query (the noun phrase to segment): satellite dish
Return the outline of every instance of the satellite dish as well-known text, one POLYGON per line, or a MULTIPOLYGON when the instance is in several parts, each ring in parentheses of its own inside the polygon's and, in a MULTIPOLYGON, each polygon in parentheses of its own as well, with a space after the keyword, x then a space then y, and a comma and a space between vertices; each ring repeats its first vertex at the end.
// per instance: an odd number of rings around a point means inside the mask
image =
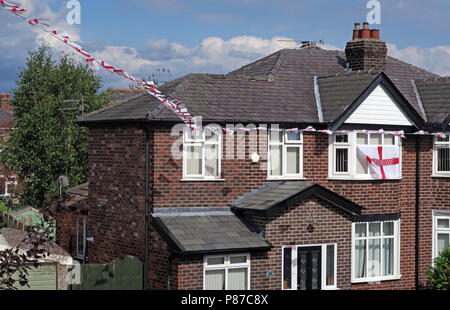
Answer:
POLYGON ((67 176, 63 175, 62 175, 58 177, 58 185, 61 187, 65 187, 69 186, 69 180, 67 176))

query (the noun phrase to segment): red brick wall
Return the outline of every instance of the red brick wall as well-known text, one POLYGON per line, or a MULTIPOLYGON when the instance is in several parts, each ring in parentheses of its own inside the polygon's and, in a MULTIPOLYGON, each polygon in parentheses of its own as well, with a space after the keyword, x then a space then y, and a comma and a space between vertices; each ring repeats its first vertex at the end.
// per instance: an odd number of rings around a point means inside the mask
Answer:
POLYGON ((253 216, 248 219, 253 223, 259 223, 259 228, 266 233, 266 239, 273 245, 273 249, 263 254, 257 254, 252 257, 251 268, 251 289, 281 289, 282 281, 282 247, 288 245, 307 245, 331 243, 337 243, 337 284, 339 289, 350 289, 351 285, 351 223, 350 214, 319 198, 312 198, 307 200, 294 199, 287 203, 286 208, 274 215, 269 217, 253 216), (308 219, 314 217, 314 232, 308 232, 307 228, 310 223, 308 219), (265 273, 270 270, 274 272, 274 277, 268 279, 265 273))
MULTIPOLYGON (((89 137, 90 191, 90 227, 95 239, 94 245, 90 249, 90 257, 96 261, 109 261, 122 254, 133 254, 143 259, 144 191, 145 133, 136 127, 123 125, 118 127, 91 128, 89 137), (98 200, 107 200, 104 208, 96 207, 98 200)), ((397 288, 410 289, 414 288, 414 258, 415 236, 414 220, 415 194, 415 138, 409 137, 403 140, 402 180, 380 181, 348 181, 328 180, 328 135, 313 133, 304 133, 304 175, 308 182, 316 182, 365 207, 364 214, 401 212, 401 280, 385 282, 374 285, 355 284, 351 288, 397 288)), ((168 125, 154 131, 151 143, 151 160, 154 164, 151 171, 150 179, 155 181, 150 193, 153 207, 209 207, 226 206, 237 197, 267 183, 267 172, 260 169, 260 164, 253 164, 248 157, 248 138, 245 160, 222 158, 222 176, 225 181, 204 182, 200 181, 182 181, 182 160, 173 159, 171 153, 172 144, 179 137, 170 137, 171 126, 168 125)), ((421 160, 422 205, 430 205, 429 210, 423 207, 421 217, 422 236, 421 249, 428 252, 431 243, 425 238, 431 238, 431 219, 431 208, 446 208, 448 204, 448 194, 444 200, 441 193, 434 189, 438 185, 448 189, 447 179, 433 179, 429 177, 431 173, 431 137, 422 137, 421 160)), ((421 267, 424 270, 431 258, 425 257, 430 254, 425 253, 421 259, 421 267)), ((178 287, 184 288, 183 280, 177 277, 178 287)), ((226 148, 224 135, 223 154, 226 148)), ((158 279, 160 284, 168 280, 158 279)), ((178 274, 182 273, 182 265, 178 274)))
POLYGON ((421 143, 420 152, 421 150, 420 163, 421 176, 420 191, 420 203, 419 246, 420 250, 419 261, 419 278, 421 285, 426 286, 426 270, 432 263, 432 210, 450 210, 450 178, 431 177, 432 173, 433 146, 431 138, 420 137, 421 143))

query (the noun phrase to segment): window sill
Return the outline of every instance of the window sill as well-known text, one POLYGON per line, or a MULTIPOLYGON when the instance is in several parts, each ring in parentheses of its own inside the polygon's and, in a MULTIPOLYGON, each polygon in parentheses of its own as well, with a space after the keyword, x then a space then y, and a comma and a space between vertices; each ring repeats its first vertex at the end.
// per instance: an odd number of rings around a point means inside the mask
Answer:
POLYGON ((342 176, 331 176, 333 177, 328 177, 328 180, 350 181, 396 181, 404 179, 402 177, 398 178, 384 179, 376 179, 368 177, 360 177, 342 176))
POLYGON ((267 177, 266 180, 269 181, 275 181, 292 180, 307 180, 307 178, 301 177, 267 177))
POLYGON ((431 177, 434 178, 450 178, 450 173, 448 174, 432 174, 431 177))
POLYGON ((353 284, 364 283, 374 284, 374 283, 387 281, 398 280, 402 278, 402 275, 397 275, 395 276, 383 277, 368 279, 354 279, 350 282, 353 284))
POLYGON ((225 179, 214 179, 192 178, 184 178, 179 181, 184 182, 225 182, 225 179))

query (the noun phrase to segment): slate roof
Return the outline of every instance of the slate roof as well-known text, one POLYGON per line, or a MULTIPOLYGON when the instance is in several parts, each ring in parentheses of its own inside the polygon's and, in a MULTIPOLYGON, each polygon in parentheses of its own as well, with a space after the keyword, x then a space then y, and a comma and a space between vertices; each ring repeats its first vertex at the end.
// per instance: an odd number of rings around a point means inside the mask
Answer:
POLYGON ((233 207, 241 211, 252 211, 269 213, 273 213, 280 208, 283 208, 282 203, 294 197, 308 198, 314 195, 318 196, 355 215, 360 214, 362 207, 339 195, 315 183, 285 181, 269 183, 260 188, 240 197, 231 203, 233 207))
POLYGON ((118 102, 128 99, 146 91, 142 89, 126 89, 116 88, 113 88, 109 89, 105 92, 108 96, 110 100, 111 103, 118 102))
POLYGON ((62 204, 66 207, 68 207, 76 205, 80 202, 88 199, 88 191, 89 183, 87 182, 69 189, 67 190, 66 191, 67 196, 62 204))
POLYGON ((428 122, 443 123, 450 114, 450 77, 445 78, 441 78, 429 80, 417 81, 415 83, 428 118, 428 122))
POLYGON ((187 254, 237 251, 246 250, 266 250, 270 248, 270 244, 261 236, 255 232, 250 230, 238 217, 225 208, 226 212, 221 212, 213 209, 201 208, 204 211, 198 211, 199 208, 183 208, 183 212, 166 213, 158 214, 158 210, 155 208, 154 223, 156 228, 171 247, 173 251, 187 254))
MULTIPOLYGON (((226 75, 198 74, 191 74, 160 86, 162 92, 172 98, 177 98, 183 101, 193 115, 202 116, 203 120, 222 122, 226 121, 241 122, 317 123, 319 120, 314 89, 314 76, 329 76, 345 72, 346 64, 345 54, 340 51, 305 49, 296 50, 284 49, 245 66, 226 75)), ((84 116, 79 122, 86 124, 91 122, 106 121, 165 120, 180 121, 177 117, 154 98, 146 94, 141 95, 84 116)), ((411 80, 421 80, 438 76, 425 71, 391 57, 387 57, 384 71, 403 95, 418 113, 423 117, 411 80)), ((343 106, 323 106, 328 118, 334 117, 343 106)))
POLYGON ((382 71, 358 71, 345 74, 342 73, 331 77, 322 77, 318 79, 320 97, 324 119, 324 121, 330 122, 338 118, 346 108, 352 104, 377 77, 382 71))

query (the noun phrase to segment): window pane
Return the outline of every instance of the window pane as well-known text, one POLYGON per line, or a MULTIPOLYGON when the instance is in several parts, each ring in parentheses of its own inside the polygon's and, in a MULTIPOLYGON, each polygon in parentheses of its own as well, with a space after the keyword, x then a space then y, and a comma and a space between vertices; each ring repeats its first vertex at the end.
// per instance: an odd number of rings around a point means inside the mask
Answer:
POLYGON ((270 136, 270 142, 280 142, 281 144, 282 140, 282 136, 283 134, 282 132, 274 131, 270 131, 269 138, 270 136))
POLYGON ((219 140, 219 136, 221 132, 218 127, 207 127, 204 129, 205 133, 205 141, 208 142, 218 142, 219 140))
POLYGON ((357 144, 360 145, 364 145, 368 144, 368 135, 366 134, 357 134, 357 144))
POLYGON ((449 228, 449 219, 438 219, 437 222, 437 227, 440 228, 449 228))
POLYGON ((336 172, 348 172, 348 149, 336 149, 336 164, 335 162, 336 168, 336 172))
POLYGON ((321 262, 320 263, 319 253, 317 252, 312 252, 311 255, 311 288, 314 289, 321 289, 317 286, 319 285, 318 280, 319 282, 319 277, 321 276, 319 272, 319 265, 321 262))
POLYGON ((283 289, 291 289, 292 287, 292 249, 289 247, 287 247, 283 249, 283 289))
POLYGON ((229 269, 228 272, 228 290, 247 290, 248 288, 247 282, 248 276, 248 269, 246 268, 242 268, 238 269, 229 269))
POLYGON ((297 277, 298 285, 298 289, 302 290, 306 290, 306 273, 307 273, 306 269, 307 261, 307 257, 306 253, 299 253, 300 257, 298 258, 299 262, 298 274, 297 277))
POLYGON ((450 148, 439 148, 437 149, 438 161, 438 171, 446 172, 450 171, 450 148))
POLYGON ((366 235, 366 224, 364 223, 362 224, 355 224, 355 237, 359 238, 360 237, 365 237, 366 235))
POLYGON ((372 237, 376 236, 380 236, 381 232, 380 229, 380 223, 370 223, 369 226, 369 236, 372 237))
POLYGON ((326 260, 326 285, 330 286, 335 284, 334 273, 335 267, 334 263, 335 249, 334 245, 328 245, 327 247, 326 260))
POLYGON ((348 135, 344 135, 336 134, 335 137, 335 142, 338 143, 348 143, 348 135))
POLYGON ((83 217, 78 217, 77 220, 78 222, 78 226, 77 230, 78 234, 77 243, 77 254, 80 255, 84 255, 84 222, 83 217))
POLYGON ((393 236, 394 234, 394 223, 392 222, 387 222, 383 223, 383 235, 386 236, 393 236))
POLYGON ((245 256, 235 256, 230 258, 230 263, 233 264, 237 264, 246 263, 247 259, 247 257, 245 256))
POLYGON ((225 270, 208 270, 206 271, 205 272, 205 289, 208 290, 224 290, 225 288, 225 270))
POLYGON ((187 167, 186 171, 188 175, 201 175, 202 173, 202 148, 203 147, 199 146, 188 145, 186 151, 187 161, 186 159, 187 167))
POLYGON ((375 277, 380 276, 381 250, 380 252, 381 243, 380 245, 381 239, 369 239, 369 244, 368 271, 368 276, 371 277, 375 277))
POLYGON ((366 277, 366 240, 358 240, 356 241, 355 242, 355 277, 358 278, 362 278, 366 277))
POLYGON ((219 149, 218 145, 212 144, 206 144, 205 147, 205 176, 212 176, 217 177, 219 174, 219 149))
POLYGON ((381 145, 382 143, 382 136, 381 134, 377 134, 371 133, 370 136, 370 144, 373 145, 381 145))
POLYGON ((282 172, 282 161, 281 163, 282 157, 282 146, 270 146, 270 163, 271 171, 270 171, 272 176, 281 176, 282 172))
POLYGON ((446 136, 445 138, 437 137, 437 141, 440 142, 449 142, 450 140, 450 135, 446 135, 446 136))
POLYGON ((438 245, 437 243, 438 249, 438 253, 445 249, 449 246, 449 238, 450 234, 438 234, 438 245))
POLYGON ((216 258, 208 258, 207 261, 207 265, 223 265, 224 263, 224 257, 218 257, 216 258))
POLYGON ((384 137, 384 145, 395 145, 395 136, 392 134, 385 134, 384 137))
POLYGON ((295 133, 287 132, 287 135, 286 136, 288 141, 300 141, 300 134, 299 132, 295 133))
POLYGON ((286 150, 286 173, 289 174, 300 174, 300 148, 298 147, 287 147, 286 150))
POLYGON ((392 238, 386 238, 384 239, 383 240, 383 275, 385 276, 394 274, 394 239, 392 238))

